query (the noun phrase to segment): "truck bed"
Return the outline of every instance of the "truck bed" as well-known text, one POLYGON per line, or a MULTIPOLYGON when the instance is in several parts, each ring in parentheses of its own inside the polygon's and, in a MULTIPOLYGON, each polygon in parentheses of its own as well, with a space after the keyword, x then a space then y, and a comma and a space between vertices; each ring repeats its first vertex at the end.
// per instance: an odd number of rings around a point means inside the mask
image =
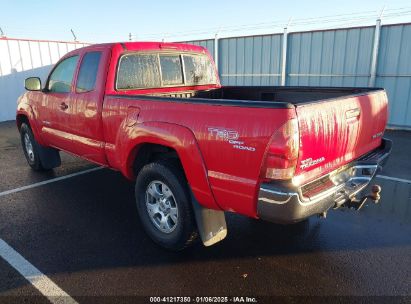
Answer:
POLYGON ((151 99, 172 102, 186 102, 255 108, 282 108, 295 109, 297 116, 300 133, 300 150, 296 173, 302 175, 300 182, 306 182, 317 177, 319 172, 323 174, 342 166, 365 154, 379 146, 386 122, 386 96, 383 89, 375 88, 327 87, 283 87, 265 86, 255 87, 241 86, 239 87, 224 87, 208 90, 171 92, 160 94, 154 97, 145 95, 142 99, 151 99))
POLYGON ((202 103, 216 103, 226 105, 231 105, 265 107, 289 107, 292 105, 298 105, 306 103, 311 103, 324 100, 342 97, 351 97, 375 92, 384 89, 375 88, 339 87, 289 87, 267 86, 227 86, 215 89, 194 91, 180 91, 155 94, 150 94, 150 96, 165 98, 173 98, 168 101, 178 101, 177 98, 189 98, 202 103))
POLYGON ((216 99, 242 100, 259 101, 269 101, 290 103, 295 105, 303 103, 316 101, 333 98, 343 97, 347 97, 350 95, 359 95, 381 90, 377 88, 364 88, 342 87, 287 87, 265 86, 254 87, 250 86, 234 86, 232 87, 223 87, 218 89, 207 91, 198 92, 194 97, 216 99))

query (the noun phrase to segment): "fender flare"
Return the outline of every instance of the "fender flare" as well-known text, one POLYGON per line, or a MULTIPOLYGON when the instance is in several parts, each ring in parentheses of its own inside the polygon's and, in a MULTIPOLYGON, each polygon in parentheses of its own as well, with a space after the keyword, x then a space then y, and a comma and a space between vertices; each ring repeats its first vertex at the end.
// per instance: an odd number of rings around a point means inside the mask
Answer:
POLYGON ((118 163, 120 166, 120 170, 128 179, 134 179, 133 165, 134 161, 138 154, 138 147, 148 143, 162 145, 174 149, 177 153, 182 164, 189 185, 196 199, 202 206, 210 209, 221 210, 215 199, 210 186, 204 161, 195 136, 189 128, 180 125, 172 123, 152 121, 153 122, 145 122, 129 127, 124 123, 120 126, 120 130, 116 140, 116 148, 118 155, 118 163))
POLYGON ((16 122, 18 129, 19 127, 19 116, 25 116, 28 120, 32 131, 37 142, 41 145, 45 145, 45 143, 40 135, 40 133, 37 122, 35 117, 37 116, 32 106, 27 102, 27 99, 26 94, 22 96, 17 108, 16 115, 16 122))
POLYGON ((57 167, 61 165, 61 160, 59 151, 55 149, 45 146, 40 135, 38 130, 36 121, 34 118, 34 113, 32 107, 27 103, 19 105, 16 115, 16 124, 19 129, 20 122, 19 116, 23 116, 27 118, 29 126, 32 131, 35 138, 35 142, 43 169, 49 170, 57 167))

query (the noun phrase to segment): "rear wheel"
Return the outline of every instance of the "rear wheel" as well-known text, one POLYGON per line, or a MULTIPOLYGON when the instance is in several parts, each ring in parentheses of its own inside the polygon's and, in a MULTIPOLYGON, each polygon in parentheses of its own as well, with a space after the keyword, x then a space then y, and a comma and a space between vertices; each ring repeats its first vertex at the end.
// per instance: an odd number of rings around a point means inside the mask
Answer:
POLYGON ((149 164, 143 167, 137 177, 135 189, 137 208, 140 219, 144 229, 153 241, 165 248, 176 251, 181 250, 193 243, 197 238, 197 231, 190 197, 187 182, 181 169, 176 164, 163 161, 149 164))

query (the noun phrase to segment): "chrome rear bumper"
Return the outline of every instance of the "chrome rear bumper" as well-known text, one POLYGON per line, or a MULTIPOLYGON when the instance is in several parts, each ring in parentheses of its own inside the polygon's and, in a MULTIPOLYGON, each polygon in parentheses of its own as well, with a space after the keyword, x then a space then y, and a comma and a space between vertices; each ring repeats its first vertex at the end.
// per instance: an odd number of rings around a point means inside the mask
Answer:
POLYGON ((298 187, 287 184, 282 185, 266 183, 261 185, 259 192, 259 196, 257 206, 257 213, 260 218, 266 220, 279 223, 291 223, 300 221, 314 214, 320 214, 332 207, 338 208, 346 202, 352 199, 361 191, 366 187, 385 164, 391 152, 392 142, 383 138, 381 146, 355 161, 341 168, 319 178, 305 185, 298 187))

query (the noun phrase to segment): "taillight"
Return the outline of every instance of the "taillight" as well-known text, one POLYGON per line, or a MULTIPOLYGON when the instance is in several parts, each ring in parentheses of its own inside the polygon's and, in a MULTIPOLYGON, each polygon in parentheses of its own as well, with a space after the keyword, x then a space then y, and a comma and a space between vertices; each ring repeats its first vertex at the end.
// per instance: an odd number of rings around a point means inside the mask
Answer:
POLYGON ((289 120, 274 133, 269 143, 261 173, 263 179, 267 179, 286 180, 291 179, 294 175, 296 164, 297 164, 299 148, 299 139, 298 122, 295 118, 289 120))

